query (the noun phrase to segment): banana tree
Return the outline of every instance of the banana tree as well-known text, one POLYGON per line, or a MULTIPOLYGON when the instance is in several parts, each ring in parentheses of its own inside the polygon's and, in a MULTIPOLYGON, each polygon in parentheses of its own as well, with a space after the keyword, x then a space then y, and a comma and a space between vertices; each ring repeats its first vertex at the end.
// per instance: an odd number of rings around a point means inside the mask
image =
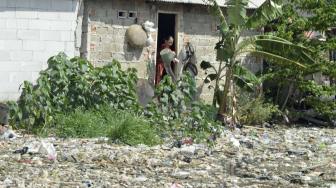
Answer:
POLYGON ((241 37, 243 31, 260 28, 269 22, 282 15, 281 4, 278 0, 266 0, 250 17, 246 13, 246 8, 249 0, 229 0, 227 3, 227 17, 226 19, 220 7, 215 0, 208 0, 207 2, 210 6, 210 12, 219 20, 220 26, 220 39, 215 48, 219 65, 215 66, 216 65, 203 61, 200 67, 206 70, 213 69, 212 73, 206 77, 205 82, 215 81, 214 96, 213 105, 219 104, 218 119, 222 120, 229 116, 234 116, 234 110, 229 115, 229 106, 231 101, 231 106, 235 106, 234 89, 234 82, 239 81, 252 88, 261 82, 254 78, 251 74, 247 74, 247 70, 243 69, 241 65, 242 56, 248 55, 262 58, 274 63, 279 63, 292 64, 295 69, 305 69, 304 64, 314 62, 310 55, 312 51, 302 46, 296 45, 284 39, 270 35, 260 35, 248 37, 243 39, 241 37), (223 86, 221 90, 219 86, 223 86))

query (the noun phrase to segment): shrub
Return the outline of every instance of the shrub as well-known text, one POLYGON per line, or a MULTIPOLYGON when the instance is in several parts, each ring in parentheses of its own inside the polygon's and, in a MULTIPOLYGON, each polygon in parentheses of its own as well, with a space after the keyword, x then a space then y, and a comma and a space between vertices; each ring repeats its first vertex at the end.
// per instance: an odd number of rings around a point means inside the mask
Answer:
POLYGON ((150 145, 148 146, 156 145, 160 143, 160 139, 157 134, 155 129, 151 126, 147 120, 140 116, 135 116, 134 114, 126 113, 117 113, 116 116, 111 119, 107 118, 109 122, 115 122, 114 126, 113 126, 108 135, 111 141, 117 142, 121 142, 130 145, 136 145, 141 144, 150 145))
POLYGON ((159 132, 162 132, 168 131, 175 138, 187 137, 192 137, 196 140, 200 141, 205 139, 214 134, 217 134, 219 130, 219 124, 214 121, 216 110, 211 106, 195 100, 196 90, 196 85, 194 79, 188 74, 186 75, 182 75, 181 79, 176 83, 172 82, 171 77, 165 77, 161 82, 155 93, 156 93, 155 100, 146 107, 145 111, 145 115, 150 119, 151 123, 158 125, 158 129, 163 130, 159 132))
POLYGON ((137 78, 135 69, 130 69, 126 71, 122 71, 119 63, 115 61, 105 66, 95 68, 86 60, 79 58, 68 59, 64 53, 61 53, 48 59, 48 68, 40 72, 40 76, 37 80, 36 86, 26 80, 23 84, 22 93, 18 102, 9 104, 11 108, 12 120, 28 129, 52 124, 56 113, 70 111, 80 107, 85 109, 96 108, 107 104, 116 109, 123 109, 132 108, 137 106, 136 93, 136 86, 137 78))
POLYGON ((245 100, 244 99, 245 103, 240 103, 237 114, 238 114, 238 118, 242 124, 261 124, 270 120, 275 115, 279 113, 278 107, 270 103, 264 102, 263 98, 258 97, 260 98, 253 98, 255 99, 248 98, 251 99, 247 101, 245 100))

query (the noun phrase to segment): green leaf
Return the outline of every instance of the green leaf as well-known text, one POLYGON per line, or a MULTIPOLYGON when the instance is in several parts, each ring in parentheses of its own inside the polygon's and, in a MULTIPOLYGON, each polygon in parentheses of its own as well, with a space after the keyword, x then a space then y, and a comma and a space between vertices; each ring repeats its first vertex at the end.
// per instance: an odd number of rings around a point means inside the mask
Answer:
POLYGON ((229 23, 237 26, 241 26, 241 25, 245 24, 246 16, 246 7, 248 3, 248 0, 229 0, 227 3, 228 9, 227 7, 228 17, 229 23))
POLYGON ((106 85, 101 85, 103 93, 104 92, 108 90, 108 89, 106 85))
POLYGON ((233 69, 233 72, 234 80, 239 87, 248 89, 250 91, 254 91, 254 89, 261 85, 261 80, 252 72, 246 68, 240 65, 236 64, 233 69))
POLYGON ((255 51, 250 51, 250 54, 253 56, 260 57, 268 60, 275 63, 284 64, 292 64, 297 66, 295 67, 301 68, 305 68, 307 67, 299 62, 289 59, 285 57, 267 52, 263 51, 253 50, 255 51))
POLYGON ((209 10, 210 12, 214 17, 219 19, 220 25, 220 30, 222 34, 227 33, 225 32, 229 31, 229 28, 224 16, 224 15, 220 7, 216 1, 217 0, 209 0, 210 4, 210 8, 209 10))
POLYGON ((215 69, 213 65, 211 65, 211 63, 207 61, 202 61, 200 65, 200 66, 203 70, 207 70, 207 69, 211 68, 215 69))
POLYGON ((219 61, 226 61, 231 58, 234 54, 234 49, 228 45, 227 44, 222 46, 217 49, 216 50, 216 60, 219 61))
POLYGON ((204 81, 205 83, 209 83, 217 78, 218 75, 216 74, 211 74, 207 75, 204 81))
POLYGON ((295 66, 300 68, 304 68, 307 66, 304 64, 313 64, 316 62, 313 58, 313 52, 309 49, 302 46, 296 45, 286 40, 281 38, 268 35, 260 35, 258 36, 250 37, 244 40, 238 44, 236 49, 235 56, 237 56, 248 53, 253 56, 260 57, 273 61, 275 63, 282 63, 295 65, 295 66))
POLYGON ((257 28, 262 27, 268 23, 269 22, 276 19, 277 18, 282 15, 282 5, 273 0, 267 0, 256 10, 255 11, 251 17, 249 17, 246 23, 246 27, 249 28, 257 28))

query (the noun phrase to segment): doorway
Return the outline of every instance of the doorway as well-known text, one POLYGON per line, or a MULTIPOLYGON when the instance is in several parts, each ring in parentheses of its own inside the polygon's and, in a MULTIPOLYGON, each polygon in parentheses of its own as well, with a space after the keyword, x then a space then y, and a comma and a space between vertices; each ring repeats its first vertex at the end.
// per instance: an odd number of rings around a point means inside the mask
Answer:
MULTIPOLYGON (((158 24, 157 45, 156 62, 155 81, 155 85, 157 85, 162 79, 165 74, 166 74, 162 63, 157 63, 160 62, 160 50, 162 49, 162 45, 167 37, 171 36, 174 38, 174 42, 171 48, 175 52, 177 48, 177 40, 176 35, 177 37, 176 30, 177 32, 176 25, 176 20, 177 16, 176 14, 166 13, 158 13, 158 24)), ((173 70, 175 69, 172 66, 173 70)))
POLYGON ((161 44, 163 44, 165 38, 169 36, 175 37, 174 38, 173 50, 175 51, 176 47, 176 40, 177 42, 176 33, 176 14, 160 13, 158 15, 158 34, 157 43, 157 47, 158 51, 161 47, 161 44))

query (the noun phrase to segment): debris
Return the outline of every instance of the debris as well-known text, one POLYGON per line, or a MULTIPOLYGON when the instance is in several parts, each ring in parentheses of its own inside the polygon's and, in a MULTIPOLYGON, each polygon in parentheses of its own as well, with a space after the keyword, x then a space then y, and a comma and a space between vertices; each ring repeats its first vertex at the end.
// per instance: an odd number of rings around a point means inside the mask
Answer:
POLYGON ((192 156, 193 155, 196 153, 196 146, 182 146, 180 151, 182 155, 192 156))
POLYGON ((42 153, 46 154, 48 159, 54 161, 56 160, 57 155, 56 150, 53 145, 53 144, 42 141, 41 144, 40 150, 38 150, 42 153))
POLYGON ((181 185, 177 183, 173 183, 171 186, 171 188, 181 188, 181 185))
POLYGON ((13 139, 17 138, 17 136, 13 130, 12 131, 8 125, 0 125, 0 140, 15 140, 13 139))
POLYGON ((240 143, 239 140, 238 140, 232 136, 231 135, 230 140, 231 144, 235 147, 239 148, 240 147, 240 143))
POLYGON ((179 188, 186 187, 244 187, 248 186, 253 187, 327 187, 336 188, 336 166, 335 154, 336 150, 336 130, 327 128, 287 127, 276 125, 273 129, 264 128, 260 129, 246 128, 235 131, 225 129, 217 139, 214 145, 209 146, 195 143, 189 144, 181 144, 184 139, 180 139, 181 148, 171 147, 172 140, 168 140, 161 146, 148 147, 143 145, 135 147, 113 144, 97 139, 84 139, 40 138, 28 135, 23 138, 19 137, 12 142, 0 142, 0 187, 31 187, 37 188, 48 187, 62 187, 66 185, 70 187, 159 187, 179 188), (48 153, 57 155, 57 163, 48 162, 48 153), (12 184, 7 186, 4 182, 12 184), (323 142, 323 149, 320 148, 323 142))
POLYGON ((133 180, 136 182, 144 182, 148 180, 148 178, 144 176, 141 176, 137 177, 133 180))
POLYGON ((29 148, 27 147, 23 147, 22 149, 16 150, 15 149, 14 154, 19 154, 23 155, 27 153, 29 148))
POLYGON ((186 171, 178 171, 174 173, 173 172, 172 176, 178 179, 185 179, 189 177, 190 175, 190 173, 186 171))
POLYGON ((56 160, 57 155, 55 147, 54 148, 53 144, 43 141, 35 141, 26 146, 25 145, 22 149, 18 149, 14 151, 14 154, 19 154, 23 155, 27 153, 32 154, 38 154, 38 153, 46 155, 49 160, 54 161, 56 160))
POLYGON ((191 163, 192 159, 193 158, 189 157, 185 156, 182 160, 187 163, 191 163))

